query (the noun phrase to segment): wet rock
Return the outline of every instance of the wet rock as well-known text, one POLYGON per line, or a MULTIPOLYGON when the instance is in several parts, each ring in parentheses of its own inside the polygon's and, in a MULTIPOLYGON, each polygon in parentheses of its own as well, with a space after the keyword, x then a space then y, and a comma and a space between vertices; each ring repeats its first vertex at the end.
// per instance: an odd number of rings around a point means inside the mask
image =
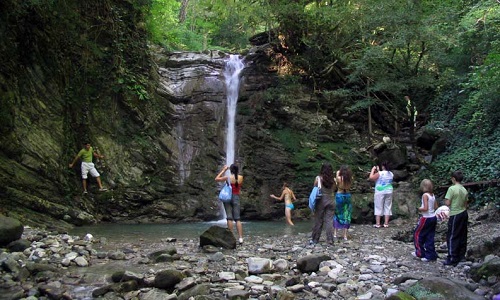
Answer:
POLYGON ((306 273, 318 271, 320 263, 327 260, 330 260, 331 258, 330 256, 323 254, 312 254, 314 255, 310 255, 303 257, 301 257, 297 262, 297 267, 302 273, 306 273))
POLYGON ((251 257, 246 260, 248 266, 248 270, 249 274, 259 274, 268 273, 271 271, 272 267, 272 262, 270 259, 255 257, 251 257))
POLYGON ((232 232, 225 228, 218 226, 212 226, 204 232, 202 234, 200 237, 200 247, 204 247, 206 245, 211 245, 217 247, 222 247, 226 249, 236 249, 236 240, 232 232))
POLYGON ((31 242, 25 239, 17 239, 19 240, 12 241, 12 242, 8 244, 6 248, 11 252, 22 252, 26 249, 30 248, 31 244, 31 242))
POLYGON ((500 257, 494 256, 487 256, 485 259, 483 264, 472 267, 470 271, 471 276, 473 280, 478 281, 481 279, 486 279, 489 281, 491 276, 491 285, 495 284, 500 276, 500 257))
POLYGON ((166 290, 170 292, 174 290, 175 286, 184 279, 184 275, 180 272, 179 271, 170 269, 171 270, 164 270, 157 273, 155 277, 154 283, 154 287, 166 290))
POLYGON ((436 277, 428 277, 430 278, 425 278, 419 281, 407 289, 406 292, 418 299, 422 298, 425 295, 434 295, 434 297, 439 297, 445 299, 468 300, 484 300, 484 297, 476 294, 466 288, 464 283, 457 280, 451 280, 446 278, 436 277))
POLYGON ((23 234, 24 228, 20 221, 16 219, 0 215, 0 247, 8 246, 8 244, 21 238, 22 234, 23 234))

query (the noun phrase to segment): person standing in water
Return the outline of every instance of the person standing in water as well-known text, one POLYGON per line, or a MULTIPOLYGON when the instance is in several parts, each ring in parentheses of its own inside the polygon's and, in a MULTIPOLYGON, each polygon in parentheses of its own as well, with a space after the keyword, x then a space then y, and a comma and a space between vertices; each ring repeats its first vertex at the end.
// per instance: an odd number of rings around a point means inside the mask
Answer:
POLYGON ((282 189, 282 193, 280 197, 278 197, 273 194, 270 195, 270 197, 275 199, 281 201, 284 199, 285 203, 285 210, 286 222, 290 225, 294 225, 291 218, 291 211, 294 209, 294 205, 292 201, 293 201, 297 200, 292 190, 289 188, 287 183, 285 182, 283 185, 282 189))
POLYGON ((241 245, 243 242, 243 231, 241 222, 240 217, 240 192, 241 186, 243 182, 243 176, 238 174, 239 170, 238 165, 232 164, 229 168, 226 164, 215 178, 215 181, 220 182, 227 182, 229 179, 232 189, 232 198, 230 202, 225 202, 223 203, 226 215, 227 225, 228 229, 233 233, 234 223, 235 223, 239 238, 238 241, 241 245), (230 170, 230 175, 226 176, 225 174, 228 169, 230 170))

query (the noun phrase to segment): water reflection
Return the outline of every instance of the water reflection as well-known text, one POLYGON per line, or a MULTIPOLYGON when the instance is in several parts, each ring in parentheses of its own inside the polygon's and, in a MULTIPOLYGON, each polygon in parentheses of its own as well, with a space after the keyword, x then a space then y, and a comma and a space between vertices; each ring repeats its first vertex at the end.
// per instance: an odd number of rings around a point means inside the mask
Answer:
MULTIPOLYGON (((220 221, 192 223, 156 224, 103 224, 88 226, 77 227, 70 231, 70 235, 76 235, 82 237, 90 233, 96 238, 105 237, 109 242, 118 243, 136 241, 140 240, 146 242, 151 241, 151 242, 166 238, 189 239, 196 239, 206 230, 211 226, 216 225, 226 228, 226 220, 220 221)), ((286 235, 291 236, 310 232, 312 225, 310 221, 299 221, 295 222, 295 226, 289 226, 283 221, 270 222, 268 221, 252 221, 250 222, 243 222, 244 237, 258 236, 263 237, 269 237, 282 236, 286 235)))

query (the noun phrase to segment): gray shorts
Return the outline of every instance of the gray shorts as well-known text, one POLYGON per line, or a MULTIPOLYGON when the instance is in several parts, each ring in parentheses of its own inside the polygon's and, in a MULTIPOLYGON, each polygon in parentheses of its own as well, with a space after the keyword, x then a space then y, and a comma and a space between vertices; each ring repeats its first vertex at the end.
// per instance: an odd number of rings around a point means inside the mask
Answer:
POLYGON ((224 202, 224 207, 226 214, 226 219, 229 220, 239 221, 240 219, 240 199, 239 195, 237 195, 233 194, 230 202, 224 202))

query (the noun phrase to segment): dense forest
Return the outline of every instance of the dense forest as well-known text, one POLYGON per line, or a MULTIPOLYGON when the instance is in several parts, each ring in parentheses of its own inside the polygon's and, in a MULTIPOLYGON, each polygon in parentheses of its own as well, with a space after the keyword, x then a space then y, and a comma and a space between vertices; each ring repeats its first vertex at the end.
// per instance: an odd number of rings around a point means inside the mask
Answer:
MULTIPOLYGON (((276 101, 290 89, 290 83, 305 84, 311 88, 311 92, 322 95, 320 106, 328 110, 328 102, 338 98, 348 100, 350 113, 363 112, 370 113, 373 108, 385 112, 383 116, 372 116, 386 125, 384 130, 395 134, 399 129, 394 123, 405 124, 415 129, 425 126, 426 130, 445 136, 447 147, 420 176, 426 176, 442 184, 447 182, 451 170, 461 168, 467 175, 467 182, 493 181, 500 177, 500 132, 499 128, 500 100, 500 2, 490 0, 477 1, 463 0, 431 1, 410 0, 406 1, 378 0, 345 1, 269 0, 240 1, 236 0, 153 0, 152 5, 147 7, 147 27, 151 40, 171 50, 201 50, 217 48, 235 52, 245 52, 249 39, 259 33, 267 32, 266 38, 280 46, 283 54, 280 72, 286 84, 270 92, 269 98, 276 101)), ((483 203, 498 199, 500 195, 498 188, 485 186, 476 197, 483 203)), ((289 105, 297 105, 292 98, 284 100, 289 105)))

